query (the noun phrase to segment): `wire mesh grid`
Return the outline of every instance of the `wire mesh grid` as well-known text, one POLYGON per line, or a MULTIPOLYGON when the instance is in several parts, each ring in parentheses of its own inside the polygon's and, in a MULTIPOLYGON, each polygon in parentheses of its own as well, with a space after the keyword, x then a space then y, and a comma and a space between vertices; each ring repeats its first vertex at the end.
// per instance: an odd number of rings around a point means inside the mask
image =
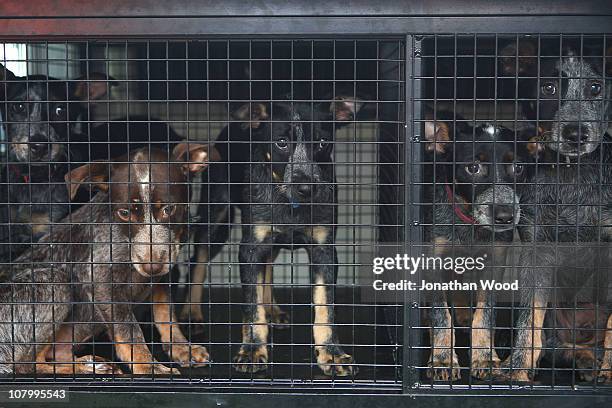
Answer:
POLYGON ((384 227, 400 233, 402 220, 388 217, 382 226, 380 214, 401 214, 400 179, 382 183, 380 171, 401 175, 403 88, 404 42, 396 39, 260 40, 22 42, 3 44, 3 224, 3 290, 6 308, 3 339, 5 380, 74 382, 108 378, 114 385, 150 380, 228 387, 279 385, 293 388, 397 390, 402 385, 387 332, 402 323, 385 323, 381 304, 361 302, 357 274, 360 248, 373 245, 384 227), (391 195, 383 207, 378 197, 391 195))
POLYGON ((419 291, 413 307, 418 307, 420 320, 403 333, 419 331, 414 337, 423 341, 411 346, 412 388, 495 389, 584 389, 606 391, 610 376, 610 341, 608 239, 609 136, 607 132, 610 113, 610 38, 600 35, 437 35, 419 37, 414 43, 414 57, 421 70, 413 76, 422 92, 414 98, 422 114, 415 117, 413 127, 423 132, 417 136, 420 154, 412 157, 408 163, 418 162, 421 175, 412 178, 411 187, 422 192, 412 204, 421 208, 411 228, 424 237, 422 243, 411 242, 413 253, 439 258, 477 262, 471 269, 462 263, 418 270, 417 279, 427 290, 419 291))
POLYGON ((611 356, 606 249, 608 237, 607 121, 610 111, 610 40, 603 35, 412 35, 399 39, 129 40, 3 43, 2 95, 3 99, 2 228, 3 311, 2 344, 4 381, 47 381, 81 383, 103 378, 109 386, 166 381, 178 387, 195 383, 216 389, 249 387, 396 392, 403 390, 530 388, 608 390, 611 356), (484 257, 485 268, 477 273, 442 273, 421 268, 408 279, 434 286, 434 290, 373 291, 372 261, 391 247, 414 258, 430 256, 457 259, 484 257), (481 279, 519 285, 497 290, 478 290, 481 279))

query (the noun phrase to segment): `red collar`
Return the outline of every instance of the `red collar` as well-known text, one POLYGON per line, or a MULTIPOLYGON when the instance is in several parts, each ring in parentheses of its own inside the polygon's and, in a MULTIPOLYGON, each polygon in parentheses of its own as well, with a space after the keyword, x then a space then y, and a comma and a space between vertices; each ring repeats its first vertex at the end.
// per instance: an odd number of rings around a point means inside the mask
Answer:
POLYGON ((445 184, 445 188, 449 201, 452 203, 455 214, 464 222, 470 224, 477 224, 477 221, 472 217, 464 213, 459 205, 457 205, 457 200, 449 184, 445 184))
POLYGON ((10 165, 10 168, 13 172, 15 174, 19 177, 21 177, 24 183, 28 184, 30 181, 30 177, 31 176, 22 174, 19 168, 19 166, 15 165, 10 165))

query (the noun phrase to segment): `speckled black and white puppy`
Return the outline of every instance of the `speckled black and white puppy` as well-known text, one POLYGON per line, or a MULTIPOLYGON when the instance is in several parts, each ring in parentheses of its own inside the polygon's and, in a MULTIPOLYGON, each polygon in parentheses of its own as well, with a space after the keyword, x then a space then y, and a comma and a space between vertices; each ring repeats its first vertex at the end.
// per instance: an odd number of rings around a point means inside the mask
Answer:
POLYGON ((500 51, 501 75, 512 76, 517 80, 518 100, 526 117, 537 124, 540 129, 540 139, 546 142, 548 148, 559 153, 563 160, 571 160, 596 150, 608 128, 608 123, 612 114, 612 46, 604 52, 603 46, 593 55, 580 55, 570 43, 561 50, 556 39, 554 46, 544 45, 539 51, 536 40, 522 38, 508 45, 500 51), (606 64, 606 72, 604 72, 604 60, 606 64))
POLYGON ((240 372, 257 372, 268 367, 268 325, 262 284, 265 280, 266 263, 272 263, 280 248, 305 248, 310 258, 314 312, 314 346, 318 365, 326 375, 349 376, 358 372, 352 357, 345 353, 338 343, 334 325, 334 286, 337 274, 337 253, 334 245, 337 214, 337 195, 332 151, 336 129, 354 119, 362 104, 354 99, 339 97, 331 103, 274 103, 270 107, 260 104, 246 111, 259 112, 251 121, 252 148, 248 157, 250 162, 244 169, 244 203, 241 207, 242 225, 242 239, 239 252, 240 270, 244 298, 242 344, 234 362, 234 367, 240 372))
MULTIPOLYGON (((528 117, 537 121, 541 131, 534 139, 531 150, 537 161, 537 169, 533 181, 521 188, 523 214, 518 230, 523 243, 520 259, 519 278, 521 282, 520 310, 512 353, 495 374, 499 380, 530 381, 544 352, 543 328, 546 312, 552 298, 551 287, 564 285, 568 279, 577 292, 597 269, 592 251, 581 251, 585 258, 580 261, 585 268, 579 279, 566 271, 565 264, 575 264, 576 259, 556 252, 552 243, 565 243, 598 245, 612 241, 611 221, 612 217, 612 141, 606 131, 612 112, 610 76, 612 72, 610 62, 611 49, 594 57, 577 55, 572 49, 564 49, 561 54, 538 49, 535 43, 522 38, 518 43, 504 48, 501 68, 510 75, 527 76, 519 87, 519 96, 530 98, 521 103, 528 117), (553 58, 536 58, 541 55, 558 55, 553 58), (522 58, 516 59, 517 49, 522 58), (607 69, 604 73, 604 59, 607 69)), ((602 362, 598 363, 594 357, 575 359, 576 368, 590 372, 598 370, 599 381, 612 381, 612 351, 608 348, 604 354, 602 362)), ((604 343, 609 347, 612 343, 612 332, 608 329, 604 343)), ((612 328, 612 314, 607 321, 607 329, 612 328)))
MULTIPOLYGON (((489 124, 485 124, 472 128, 461 119, 444 121, 450 114, 438 113, 435 120, 425 121, 426 150, 432 153, 431 162, 434 166, 433 221, 427 235, 433 242, 435 256, 470 256, 475 258, 487 254, 485 268, 459 274, 452 271, 435 271, 427 277, 442 283, 454 280, 468 282, 478 282, 480 278, 490 279, 501 275, 500 268, 492 265, 504 265, 507 248, 503 243, 511 243, 520 215, 520 197, 517 193, 516 185, 525 181, 526 144, 515 142, 515 131, 489 124)), ((470 305, 468 296, 463 300, 457 292, 452 294, 445 291, 436 290, 431 292, 431 344, 432 350, 427 375, 437 381, 452 381, 460 378, 460 367, 455 348, 455 336, 449 303, 459 306, 470 305)), ((471 350, 470 374, 477 378, 484 378, 491 369, 501 363, 494 346, 492 329, 494 322, 493 308, 494 294, 479 290, 476 295, 476 303, 473 315, 461 308, 455 309, 455 319, 458 324, 471 326, 471 350)))
POLYGON ((12 244, 0 247, 0 260, 5 261, 16 258, 30 242, 35 242, 47 232, 50 223, 60 221, 70 211, 69 200, 63 178, 69 168, 68 160, 75 159, 69 150, 69 141, 73 140, 79 131, 77 124, 86 119, 86 102, 102 98, 108 91, 106 78, 100 74, 92 73, 91 78, 99 81, 89 83, 84 79, 64 81, 42 75, 19 77, 0 64, 0 103, 4 127, 8 140, 9 164, 1 170, 3 182, 0 201, 8 203, 2 222, 1 238, 12 244))

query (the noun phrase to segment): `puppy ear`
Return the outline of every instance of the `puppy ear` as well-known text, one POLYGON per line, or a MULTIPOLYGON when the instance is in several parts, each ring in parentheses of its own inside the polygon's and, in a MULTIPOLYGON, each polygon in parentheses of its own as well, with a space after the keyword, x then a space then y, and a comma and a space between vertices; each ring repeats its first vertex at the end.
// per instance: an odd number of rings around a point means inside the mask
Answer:
POLYGON ((447 123, 440 121, 433 121, 429 120, 425 122, 425 137, 427 141, 426 146, 426 151, 435 153, 436 154, 442 154, 446 153, 450 150, 451 142, 451 138, 449 126, 447 123))
POLYGON ((84 77, 78 78, 76 82, 71 83, 72 86, 71 93, 72 98, 85 102, 88 101, 98 100, 107 95, 111 87, 117 85, 109 81, 114 81, 114 78, 101 73, 93 72, 95 73, 90 73, 88 78, 84 77))
POLYGON ((537 160, 544 152, 545 148, 541 134, 542 132, 541 128, 538 128, 536 136, 531 136, 527 135, 523 140, 527 139, 526 148, 528 155, 537 160))
POLYGON ((354 120, 357 114, 363 106, 363 102, 359 99, 354 97, 342 96, 337 96, 331 104, 329 110, 334 116, 336 121, 347 121, 354 120))
POLYGON ((6 97, 7 90, 10 84, 4 81, 14 81, 17 77, 13 73, 0 63, 0 101, 4 101, 6 97))
POLYGON ((508 76, 528 76, 536 74, 537 64, 537 43, 533 39, 519 38, 518 42, 513 42, 504 47, 500 52, 500 66, 502 74, 508 76))
POLYGON ((184 162, 183 167, 184 174, 191 173, 197 173, 202 171, 208 167, 210 161, 220 161, 220 154, 214 146, 207 144, 185 143, 178 143, 173 150, 173 157, 176 161, 180 161, 184 162))
POLYGON ((71 171, 65 175, 65 179, 68 188, 70 199, 73 200, 78 190, 83 184, 94 185, 103 191, 108 191, 108 180, 110 168, 110 162, 93 162, 77 168, 71 171))
POLYGON ((261 103, 254 103, 250 104, 245 104, 232 113, 232 119, 242 122, 240 127, 244 130, 249 128, 256 129, 261 126, 261 122, 269 118, 266 105, 261 103))

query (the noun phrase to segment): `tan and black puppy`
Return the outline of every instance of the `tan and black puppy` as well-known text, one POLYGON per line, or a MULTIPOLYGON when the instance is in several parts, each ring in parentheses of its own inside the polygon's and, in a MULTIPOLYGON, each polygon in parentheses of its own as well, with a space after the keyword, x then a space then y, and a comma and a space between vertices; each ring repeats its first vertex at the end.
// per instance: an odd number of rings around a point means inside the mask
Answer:
MULTIPOLYGON (((493 265, 505 265, 506 243, 512 242, 515 229, 520 219, 520 198, 515 187, 525 181, 527 153, 525 142, 516 142, 515 132, 488 123, 473 127, 461 118, 446 120, 451 114, 438 113, 437 120, 428 119, 425 123, 426 149, 430 153, 435 175, 433 221, 427 235, 431 238, 436 256, 456 256, 484 257, 489 261, 481 269, 460 274, 453 271, 434 271, 433 275, 438 282, 477 282, 481 279, 491 279, 495 276, 501 276, 501 268, 493 265)), ((431 353, 427 375, 437 381, 451 381, 459 379, 461 366, 455 348, 455 324, 470 326, 471 340, 469 373, 476 378, 482 379, 500 364, 493 341, 494 316, 493 311, 494 294, 479 289, 476 294, 476 304, 471 304, 464 292, 433 290, 431 294, 431 353), (454 320, 449 305, 462 306, 455 310, 454 320), (475 307, 471 313, 469 306, 475 307)))
POLYGON ((326 375, 347 376, 356 374, 357 370, 352 357, 344 352, 338 342, 334 325, 334 293, 338 264, 335 246, 335 227, 337 216, 333 152, 335 129, 354 119, 362 104, 354 99, 340 97, 329 103, 275 103, 270 106, 256 104, 248 108, 246 112, 255 112, 247 126, 251 146, 242 175, 242 239, 239 252, 240 270, 244 298, 242 344, 234 360, 234 367, 240 372, 257 372, 267 368, 269 327, 266 306, 271 300, 265 289, 267 265, 271 264, 281 248, 295 249, 305 248, 310 258, 314 312, 314 346, 318 365, 326 375))
MULTIPOLYGON (((204 283, 208 274, 208 265, 221 251, 229 239, 232 224, 237 222, 237 211, 245 201, 243 197, 245 168, 250 160, 250 145, 252 137, 251 130, 259 127, 262 120, 268 119, 268 114, 264 105, 256 105, 245 104, 231 114, 233 121, 224 128, 215 140, 213 153, 218 153, 218 157, 211 159, 211 163, 204 177, 197 212, 198 219, 196 223, 192 223, 191 228, 194 233, 195 254, 192 260, 187 301, 180 315, 181 320, 189 322, 204 322, 202 307, 204 292, 204 283)), ((271 288, 271 264, 266 273, 265 295, 269 300, 266 304, 266 312, 270 321, 277 328, 288 328, 288 315, 275 303, 271 288)))

